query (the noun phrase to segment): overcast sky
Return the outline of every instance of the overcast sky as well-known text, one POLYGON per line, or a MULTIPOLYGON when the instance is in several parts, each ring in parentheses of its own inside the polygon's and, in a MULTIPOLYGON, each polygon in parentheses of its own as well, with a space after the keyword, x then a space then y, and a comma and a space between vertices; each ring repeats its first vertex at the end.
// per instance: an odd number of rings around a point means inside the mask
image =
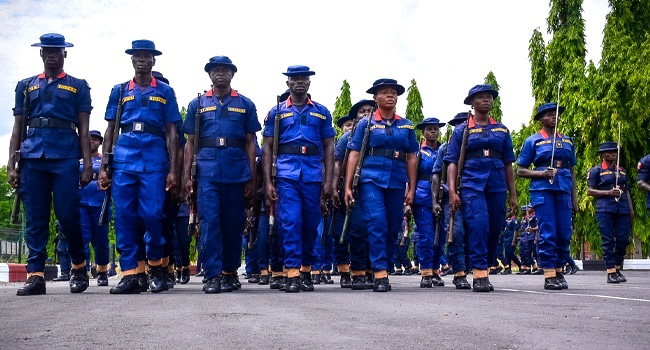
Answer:
MULTIPOLYGON (((422 96, 424 115, 447 121, 457 113, 468 109, 462 102, 471 87, 482 82, 489 71, 493 71, 501 88, 503 122, 513 131, 529 120, 533 107, 528 56, 529 40, 535 28, 540 28, 548 42, 546 24, 549 0, 451 1, 348 0, 238 1, 171 1, 112 1, 68 0, 64 1, 0 0, 0 68, 0 110, 4 113, 6 122, 0 125, 0 164, 6 164, 8 157, 8 141, 13 121, 14 89, 18 80, 41 73, 43 69, 38 48, 30 47, 43 33, 58 32, 76 47, 69 48, 64 70, 73 76, 86 79, 90 85, 93 104, 90 127, 105 132, 104 112, 111 87, 134 77, 129 55, 124 53, 134 39, 151 39, 164 55, 158 57, 154 68, 167 76, 177 95, 179 106, 186 106, 196 94, 209 88, 210 80, 202 68, 211 56, 228 55, 238 68, 231 85, 256 104, 260 122, 275 102, 275 96, 286 89, 286 77, 281 74, 289 65, 306 64, 315 71, 310 90, 313 99, 325 105, 332 111, 344 78, 350 83, 353 103, 360 99, 371 97, 364 92, 377 78, 393 78, 406 87, 415 79, 422 96)), ((599 63, 605 18, 609 10, 607 0, 585 0, 583 16, 586 22, 587 58, 599 63)), ((398 102, 398 114, 404 115, 406 100, 405 93, 398 102)))

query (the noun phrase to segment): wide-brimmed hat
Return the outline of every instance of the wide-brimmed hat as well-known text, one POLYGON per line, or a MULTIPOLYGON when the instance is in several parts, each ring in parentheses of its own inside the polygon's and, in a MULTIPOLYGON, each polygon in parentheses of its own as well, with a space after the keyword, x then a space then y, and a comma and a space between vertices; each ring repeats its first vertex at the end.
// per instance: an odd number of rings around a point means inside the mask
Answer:
POLYGON ((470 89, 467 96, 464 100, 464 104, 469 105, 471 105, 472 100, 475 95, 484 92, 489 92, 495 100, 498 96, 498 91, 493 88, 492 85, 486 84, 482 84, 484 85, 477 85, 470 89))
POLYGON ((132 55, 137 51, 147 51, 151 52, 154 56, 162 55, 162 52, 156 50, 154 42, 150 40, 142 39, 138 39, 140 40, 133 40, 132 43, 132 48, 130 49, 125 50, 125 53, 132 55))
MULTIPOLYGON (((538 120, 542 118, 546 112, 547 112, 551 110, 555 110, 558 108, 557 103, 553 102, 549 102, 551 103, 546 103, 542 105, 537 108, 537 112, 534 118, 534 120, 538 120)), ((559 114, 561 114, 565 111, 565 107, 560 106, 559 109, 559 114)))
POLYGON ((215 56, 211 58, 210 58, 208 63, 204 66, 204 71, 208 72, 215 66, 224 66, 230 68, 233 72, 237 72, 237 68, 227 56, 215 56))
POLYGON ((347 114, 338 119, 336 123, 339 128, 342 128, 344 123, 348 121, 355 119, 348 114, 347 114))
POLYGON ((35 43, 30 46, 34 47, 71 47, 75 46, 72 43, 66 42, 64 36, 60 34, 54 33, 48 33, 40 36, 40 43, 35 43))
POLYGON ((294 65, 288 67, 286 72, 281 73, 286 76, 292 77, 293 76, 310 76, 315 75, 315 72, 310 70, 311 69, 307 66, 301 65, 294 65))
POLYGON ((155 79, 163 82, 169 85, 169 80, 163 76, 163 74, 157 71, 152 71, 152 75, 155 79))
POLYGON ((449 121, 448 124, 455 127, 456 126, 463 123, 463 122, 467 121, 468 116, 468 112, 460 112, 454 116, 454 118, 449 121))
POLYGON ((435 118, 425 118, 422 122, 416 125, 416 128, 423 131, 427 124, 428 125, 436 125, 440 127, 442 127, 446 125, 446 124, 439 121, 439 119, 435 118))
POLYGON ((397 81, 393 79, 383 78, 384 79, 379 79, 374 82, 372 87, 367 90, 366 92, 370 94, 375 94, 378 89, 382 87, 394 87, 397 92, 397 96, 401 95, 405 92, 405 88, 401 85, 397 83, 397 81))
POLYGON ((613 141, 607 141, 600 144, 599 143, 599 148, 597 152, 598 153, 599 153, 610 151, 616 151, 618 150, 617 145, 617 143, 613 141))
POLYGON ((103 141, 103 138, 101 132, 97 130, 93 130, 89 131, 89 137, 95 137, 100 139, 100 143, 104 142, 103 141))
POLYGON ((358 102, 352 106, 348 113, 351 117, 351 118, 356 119, 358 115, 358 112, 361 107, 365 105, 375 106, 376 102, 372 100, 363 99, 358 102))

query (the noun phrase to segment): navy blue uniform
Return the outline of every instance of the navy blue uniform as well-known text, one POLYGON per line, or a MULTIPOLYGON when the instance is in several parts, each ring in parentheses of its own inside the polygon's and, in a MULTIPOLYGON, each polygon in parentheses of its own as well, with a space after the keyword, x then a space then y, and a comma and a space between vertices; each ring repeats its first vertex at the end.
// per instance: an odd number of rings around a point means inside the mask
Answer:
MULTIPOLYGON (((650 154, 643 157, 638 163, 637 167, 638 171, 637 176, 637 180, 640 180, 650 184, 650 154)), ((650 192, 646 192, 646 208, 650 214, 650 192)))
POLYGON ((516 241, 512 243, 520 228, 520 225, 516 215, 512 215, 510 218, 506 219, 506 224, 503 235, 504 253, 505 259, 506 259, 505 263, 509 265, 512 261, 519 267, 521 264, 515 253, 516 241))
MULTIPOLYGON (((98 224, 102 206, 105 195, 105 191, 99 189, 97 180, 102 162, 102 156, 98 155, 92 158, 93 180, 85 187, 81 191, 80 213, 81 217, 81 226, 87 261, 90 261, 90 253, 89 244, 92 243, 93 248, 95 255, 95 261, 98 267, 108 268, 109 258, 109 248, 108 225, 101 226, 98 224)), ((79 171, 81 173, 83 169, 83 160, 80 160, 79 171)), ((90 270, 90 264, 87 264, 87 270, 90 270)), ((109 207, 109 218, 111 210, 109 207)))

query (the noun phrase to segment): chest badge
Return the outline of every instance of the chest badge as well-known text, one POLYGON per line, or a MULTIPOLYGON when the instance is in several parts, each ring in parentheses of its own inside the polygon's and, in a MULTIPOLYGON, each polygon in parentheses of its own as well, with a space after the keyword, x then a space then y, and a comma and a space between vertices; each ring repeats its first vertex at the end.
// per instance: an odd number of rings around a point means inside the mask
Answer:
POLYGON ((562 149, 563 148, 563 144, 562 140, 557 140, 555 144, 555 147, 559 149, 562 149))

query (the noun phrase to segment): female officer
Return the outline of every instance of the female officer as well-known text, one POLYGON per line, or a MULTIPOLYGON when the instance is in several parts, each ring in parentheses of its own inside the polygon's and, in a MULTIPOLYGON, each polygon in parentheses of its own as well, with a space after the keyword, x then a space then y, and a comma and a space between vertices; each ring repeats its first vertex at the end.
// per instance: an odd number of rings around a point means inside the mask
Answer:
POLYGON ((539 235, 538 240, 538 268, 543 268, 545 278, 544 289, 559 290, 569 288, 561 272, 566 258, 569 254, 569 246, 572 233, 572 210, 575 214, 578 208, 576 191, 574 167, 576 163, 574 144, 571 138, 558 133, 554 136, 559 118, 556 112, 562 113, 565 107, 558 107, 556 103, 546 103, 539 107, 534 119, 540 121, 542 128, 539 132, 527 138, 518 159, 518 168, 517 175, 531 179, 530 188, 531 203, 537 215, 539 235), (534 168, 530 169, 532 163, 534 168))
POLYGON ((373 95, 378 108, 375 113, 361 120, 358 124, 348 146, 350 150, 346 173, 345 190, 346 206, 354 205, 355 200, 352 185, 366 129, 369 133, 358 189, 359 193, 357 197, 368 234, 370 260, 375 279, 373 292, 385 292, 390 290, 387 271, 394 248, 393 235, 399 231, 403 216, 403 205, 412 205, 416 184, 417 171, 416 166, 416 153, 419 149, 413 126, 410 121, 395 114, 395 106, 399 95, 405 93, 405 88, 392 79, 378 79, 367 92, 373 95), (405 186, 408 181, 409 186, 405 196, 405 186))
POLYGON ((628 188, 627 171, 621 167, 616 170, 618 151, 617 143, 609 141, 600 144, 598 152, 603 160, 602 164, 596 166, 589 170, 587 175, 588 183, 588 189, 587 194, 596 198, 596 217, 602 237, 603 252, 607 273, 607 283, 618 283, 627 281, 620 271, 629 241, 631 229, 631 223, 634 217, 633 203, 628 188))
POLYGON ((413 208, 413 215, 418 228, 419 238, 417 245, 422 278, 420 284, 420 288, 430 288, 434 286, 444 286, 444 282, 437 273, 440 263, 440 258, 443 252, 445 235, 440 238, 440 230, 438 230, 438 241, 435 245, 436 219, 433 213, 432 188, 431 190, 432 169, 438 155, 438 149, 440 145, 438 139, 440 127, 446 125, 435 118, 427 118, 415 127, 423 131, 424 141, 417 156, 418 162, 417 184, 413 208))
POLYGON ((488 261, 494 261, 499 236, 505 225, 506 201, 506 189, 509 193, 509 204, 511 208, 518 208, 512 163, 515 159, 509 129, 489 116, 494 100, 499 94, 491 85, 476 85, 469 92, 463 103, 472 106, 474 112, 466 122, 456 127, 452 135, 444 161, 448 163, 447 176, 451 209, 463 211, 468 238, 470 264, 473 271, 473 291, 478 292, 488 292, 494 289, 488 280, 488 261), (458 165, 461 153, 464 153, 464 166, 460 174, 461 182, 457 184, 458 165), (465 149, 461 149, 465 136, 467 141, 465 149))

